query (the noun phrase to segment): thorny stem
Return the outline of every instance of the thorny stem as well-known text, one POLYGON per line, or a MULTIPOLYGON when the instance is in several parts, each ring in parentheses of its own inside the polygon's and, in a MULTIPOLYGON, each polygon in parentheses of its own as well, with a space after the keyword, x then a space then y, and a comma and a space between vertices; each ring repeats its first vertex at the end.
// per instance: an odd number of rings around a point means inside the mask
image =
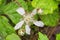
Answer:
POLYGON ((48 33, 49 39, 50 39, 56 29, 56 27, 55 27, 50 31, 48 33))
POLYGON ((1 14, 0 16, 4 16, 9 20, 9 24, 13 26, 14 28, 15 25, 12 21, 7 14, 1 14))

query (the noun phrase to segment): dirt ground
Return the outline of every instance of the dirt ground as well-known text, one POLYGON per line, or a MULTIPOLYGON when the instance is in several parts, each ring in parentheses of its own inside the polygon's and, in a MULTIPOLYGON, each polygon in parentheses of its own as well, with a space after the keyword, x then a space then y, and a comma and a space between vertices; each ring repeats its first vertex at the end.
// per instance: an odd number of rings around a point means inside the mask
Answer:
POLYGON ((36 31, 31 31, 31 35, 29 35, 21 36, 22 40, 38 40, 38 34, 37 34, 39 31, 47 35, 49 39, 50 40, 55 40, 56 38, 56 34, 59 33, 60 33, 60 25, 58 25, 58 26, 53 28, 49 27, 39 28, 37 27, 36 29, 30 28, 36 31))

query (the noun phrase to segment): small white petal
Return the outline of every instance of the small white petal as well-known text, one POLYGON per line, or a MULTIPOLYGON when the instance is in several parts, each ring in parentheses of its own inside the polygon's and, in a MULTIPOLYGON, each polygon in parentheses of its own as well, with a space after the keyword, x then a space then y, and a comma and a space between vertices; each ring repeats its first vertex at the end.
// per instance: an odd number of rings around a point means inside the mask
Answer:
POLYGON ((25 13, 25 12, 24 8, 21 7, 16 10, 20 15, 24 15, 25 13))
POLYGON ((17 30, 22 27, 22 26, 24 23, 24 21, 20 21, 19 24, 18 22, 14 28, 16 30, 17 30))
POLYGON ((33 22, 36 26, 41 27, 45 26, 43 25, 45 24, 41 21, 35 21, 37 22, 33 22))
POLYGON ((38 12, 39 13, 41 14, 43 11, 42 9, 39 9, 38 12))
POLYGON ((26 28, 26 32, 29 36, 30 34, 31 29, 30 29, 29 25, 26 25, 25 30, 26 28))
POLYGON ((37 9, 34 9, 31 14, 32 15, 34 16, 37 12, 37 9))

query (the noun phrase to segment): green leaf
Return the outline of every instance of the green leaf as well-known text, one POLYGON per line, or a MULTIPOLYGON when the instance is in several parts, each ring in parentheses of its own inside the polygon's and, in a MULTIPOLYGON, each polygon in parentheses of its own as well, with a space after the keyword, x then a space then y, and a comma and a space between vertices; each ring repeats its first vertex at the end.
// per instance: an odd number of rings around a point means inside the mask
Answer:
POLYGON ((60 0, 55 0, 58 1, 60 2, 60 0))
POLYGON ((15 34, 10 34, 12 35, 8 35, 6 38, 6 40, 22 40, 15 34))
POLYGON ((9 17, 13 22, 14 23, 16 24, 17 23, 20 21, 21 15, 19 15, 16 11, 16 10, 18 7, 18 6, 15 2, 11 2, 9 3, 5 6, 2 8, 3 12, 9 16, 9 17))
POLYGON ((36 8, 41 8, 43 11, 42 15, 43 14, 52 14, 54 10, 56 10, 58 7, 58 3, 53 0, 33 0, 32 2, 32 6, 36 8))
MULTIPOLYGON (((0 29, 1 27, 0 32, 2 31, 3 33, 4 31, 8 34, 15 33, 15 31, 13 27, 9 24, 7 19, 3 16, 1 17, 0 18, 0 25, 1 25, 0 29)), ((4 35, 5 35, 5 34, 4 33, 4 35)))
POLYGON ((6 37, 6 35, 7 35, 5 26, 2 24, 2 18, 0 16, 0 32, 1 40, 2 40, 6 37), (3 39, 2 39, 2 38, 3 38, 3 39))
POLYGON ((4 35, 0 35, 0 40, 5 40, 3 36, 4 35))
POLYGON ((52 13, 54 14, 42 15, 40 15, 41 20, 43 21, 46 26, 50 26, 53 27, 57 25, 59 20, 59 14, 56 12, 52 13))
POLYGON ((56 40, 60 40, 60 34, 57 34, 56 36, 56 40))
POLYGON ((46 35, 41 33, 41 32, 38 33, 39 37, 38 40, 49 40, 47 36, 46 35))
POLYGON ((0 13, 2 14, 3 13, 8 15, 9 17, 13 22, 14 23, 16 24, 17 23, 20 21, 21 15, 19 15, 16 11, 17 8, 19 8, 17 4, 15 2, 11 2, 9 3, 5 6, 3 7, 1 11, 4 11, 0 13))
POLYGON ((31 12, 34 8, 34 6, 33 8, 30 1, 27 2, 28 8, 28 12, 31 12))
POLYGON ((6 0, 0 0, 0 9, 4 4, 5 6, 6 0))
POLYGON ((0 40, 5 40, 5 37, 10 34, 15 33, 15 31, 13 27, 8 23, 8 19, 6 17, 2 16, 0 16, 0 38, 1 36, 0 40))
POLYGON ((11 2, 9 3, 2 8, 3 12, 7 14, 8 12, 8 14, 11 13, 16 12, 16 10, 18 7, 18 6, 15 2, 11 2))
POLYGON ((0 15, 4 13, 3 12, 0 8, 0 15))
POLYGON ((27 3, 23 0, 17 0, 20 5, 21 6, 26 10, 28 11, 28 7, 27 3))
POLYGON ((37 13, 35 16, 34 14, 34 18, 33 16, 34 20, 39 20, 38 16, 39 18, 39 15, 37 13))
POLYGON ((7 14, 12 21, 12 22, 16 24, 17 23, 22 19, 22 16, 16 12, 12 12, 14 13, 9 13, 7 14))

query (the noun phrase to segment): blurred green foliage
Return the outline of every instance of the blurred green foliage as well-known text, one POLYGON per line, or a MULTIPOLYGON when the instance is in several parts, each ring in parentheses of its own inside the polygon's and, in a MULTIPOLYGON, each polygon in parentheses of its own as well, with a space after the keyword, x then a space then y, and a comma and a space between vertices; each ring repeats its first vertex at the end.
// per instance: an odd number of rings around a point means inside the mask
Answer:
POLYGON ((55 11, 53 14, 44 15, 40 15, 41 20, 43 21, 46 26, 54 27, 58 25, 59 20, 59 16, 58 12, 55 11))
MULTIPOLYGON (((35 20, 39 19, 40 16, 40 18, 44 23, 46 26, 51 26, 52 27, 57 25, 58 24, 59 16, 58 12, 54 11, 57 10, 58 10, 58 4, 60 4, 56 1, 59 1, 60 2, 59 0, 55 1, 56 0, 34 0, 32 1, 28 0, 30 1, 26 0, 28 1, 21 0, 17 0, 17 2, 10 0, 12 1, 8 3, 7 0, 0 0, 0 40, 5 40, 6 37, 6 40, 12 40, 12 39, 16 40, 20 40, 18 36, 17 36, 13 26, 9 23, 9 21, 6 17, 1 15, 1 14, 5 14, 8 15, 8 16, 14 24, 17 24, 22 18, 22 16, 17 13, 16 10, 17 8, 22 7, 27 11, 25 12, 29 12, 30 13, 33 9, 37 8, 41 8, 43 11, 43 13, 41 13, 45 15, 41 15, 39 13, 39 16, 37 15, 34 16, 34 19, 37 19, 35 20), (9 4, 6 4, 7 3, 9 4), (12 33, 13 33, 13 34, 12 35, 12 33)), ((48 40, 47 36, 41 33, 37 33, 39 34, 39 39, 38 40, 46 40, 44 39, 48 40), (42 38, 43 36, 43 39, 42 38)))
POLYGON ((6 1, 7 0, 0 0, 0 8, 5 5, 6 1))
POLYGON ((60 34, 57 34, 56 36, 56 40, 60 40, 60 34))
POLYGON ((33 7, 42 9, 43 11, 42 15, 43 14, 52 14, 54 10, 56 10, 58 7, 58 2, 57 2, 53 0, 33 0, 31 4, 32 4, 33 7))
POLYGON ((38 40, 49 40, 47 36, 46 35, 41 33, 40 31, 38 34, 39 37, 38 40))
POLYGON ((6 40, 22 40, 18 37, 20 36, 17 36, 17 35, 13 33, 13 34, 8 35, 6 38, 6 40))
POLYGON ((1 16, 0 19, 0 33, 2 37, 0 37, 5 39, 6 36, 12 33, 15 33, 15 31, 11 25, 9 24, 7 19, 5 18, 7 17, 1 16))

